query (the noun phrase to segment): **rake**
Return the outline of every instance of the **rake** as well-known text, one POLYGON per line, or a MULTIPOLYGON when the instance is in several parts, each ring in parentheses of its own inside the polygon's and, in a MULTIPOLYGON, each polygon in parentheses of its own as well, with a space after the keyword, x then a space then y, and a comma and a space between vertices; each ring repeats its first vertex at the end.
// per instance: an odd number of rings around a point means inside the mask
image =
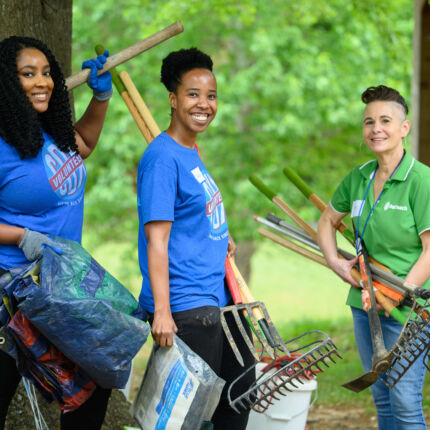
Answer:
POLYGON ((280 400, 280 396, 285 396, 306 381, 314 378, 317 373, 323 372, 325 368, 328 368, 330 363, 336 363, 335 358, 342 358, 338 352, 334 343, 327 334, 319 330, 312 330, 287 341, 286 344, 291 352, 291 357, 280 357, 268 364, 260 375, 248 390, 237 396, 232 395, 251 371, 255 373, 255 368, 260 363, 256 363, 231 383, 227 393, 230 406, 238 413, 250 409, 260 413, 265 412, 269 406, 273 404, 274 400, 280 400))

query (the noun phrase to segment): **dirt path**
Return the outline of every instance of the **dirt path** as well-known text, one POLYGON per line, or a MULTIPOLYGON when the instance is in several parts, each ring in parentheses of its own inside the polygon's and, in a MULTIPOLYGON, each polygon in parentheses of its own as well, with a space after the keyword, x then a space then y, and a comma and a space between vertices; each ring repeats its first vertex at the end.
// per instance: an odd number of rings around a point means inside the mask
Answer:
POLYGON ((308 424, 308 430, 372 430, 378 428, 376 416, 367 414, 364 409, 354 408, 355 409, 343 407, 330 408, 320 405, 314 405, 309 411, 307 422, 308 424))

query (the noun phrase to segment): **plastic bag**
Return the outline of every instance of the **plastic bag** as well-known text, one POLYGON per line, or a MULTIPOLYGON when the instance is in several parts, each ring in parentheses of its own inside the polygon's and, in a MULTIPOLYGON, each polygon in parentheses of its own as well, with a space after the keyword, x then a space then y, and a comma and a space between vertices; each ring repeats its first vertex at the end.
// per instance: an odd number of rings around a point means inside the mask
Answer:
POLYGON ((131 412, 143 430, 194 430, 199 429, 204 421, 210 421, 215 409, 218 404, 225 381, 217 376, 207 363, 196 354, 179 338, 175 336, 173 346, 162 348, 155 344, 151 353, 145 374, 137 396, 132 406, 131 412))
POLYGON ((42 261, 40 267, 40 287, 34 282, 24 283, 14 291, 14 297, 19 302, 18 307, 40 331, 51 342, 71 360, 78 365, 99 385, 104 388, 122 388, 126 385, 131 369, 131 361, 145 342, 150 331, 149 325, 136 317, 141 315, 140 307, 130 292, 102 267, 76 242, 56 237, 55 241, 61 245, 63 252, 60 256, 48 246, 44 248, 42 261))

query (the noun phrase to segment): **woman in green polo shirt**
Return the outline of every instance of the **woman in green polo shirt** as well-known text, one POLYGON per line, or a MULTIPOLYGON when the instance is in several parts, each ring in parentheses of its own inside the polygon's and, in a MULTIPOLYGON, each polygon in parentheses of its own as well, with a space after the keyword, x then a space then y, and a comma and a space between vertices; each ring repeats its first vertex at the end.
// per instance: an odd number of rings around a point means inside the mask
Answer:
MULTIPOLYGON (((361 292, 358 283, 350 276, 350 270, 357 261, 339 259, 336 250, 336 226, 349 212, 357 233, 357 239, 363 238, 370 255, 410 284, 430 286, 430 175, 430 168, 415 160, 403 147, 403 140, 409 132, 410 124, 406 118, 408 111, 407 103, 396 90, 382 85, 368 88, 362 95, 362 101, 366 104, 363 120, 363 135, 366 145, 376 158, 352 170, 338 186, 327 208, 321 216, 318 227, 319 244, 331 269, 345 281, 352 285, 347 301, 352 311, 357 348, 365 371, 370 371, 372 367, 372 346, 367 313, 363 310, 361 292)), ((422 389, 425 373, 424 361, 419 358, 391 390, 380 379, 370 387, 378 415, 379 430, 421 430, 426 428, 422 407, 422 389)), ((380 316, 386 348, 390 348, 398 338, 402 325, 390 317, 380 316)))

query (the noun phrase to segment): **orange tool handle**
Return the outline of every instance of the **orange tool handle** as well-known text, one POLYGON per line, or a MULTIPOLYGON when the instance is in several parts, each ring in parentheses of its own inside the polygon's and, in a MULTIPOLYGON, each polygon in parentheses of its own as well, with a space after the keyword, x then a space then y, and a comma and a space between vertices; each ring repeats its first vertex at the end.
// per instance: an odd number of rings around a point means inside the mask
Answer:
POLYGON ((242 297, 240 291, 235 274, 233 270, 230 262, 228 258, 226 258, 225 263, 225 276, 226 280, 230 293, 231 293, 234 304, 239 304, 243 303, 242 297))

